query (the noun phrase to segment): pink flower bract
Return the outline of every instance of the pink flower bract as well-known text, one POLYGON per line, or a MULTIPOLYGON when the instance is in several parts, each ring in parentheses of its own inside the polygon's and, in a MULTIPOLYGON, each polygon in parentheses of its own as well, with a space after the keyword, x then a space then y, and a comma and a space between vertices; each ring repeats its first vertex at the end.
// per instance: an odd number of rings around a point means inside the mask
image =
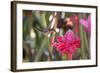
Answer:
POLYGON ((90 32, 91 30, 91 16, 89 15, 87 20, 85 19, 81 19, 80 22, 86 29, 87 32, 90 32))

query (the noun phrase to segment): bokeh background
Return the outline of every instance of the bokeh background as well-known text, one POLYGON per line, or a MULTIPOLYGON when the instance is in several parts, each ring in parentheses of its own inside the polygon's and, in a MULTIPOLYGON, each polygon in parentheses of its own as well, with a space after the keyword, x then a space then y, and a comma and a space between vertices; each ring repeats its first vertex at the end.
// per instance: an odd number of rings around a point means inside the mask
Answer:
POLYGON ((55 42, 57 36, 64 36, 67 31, 69 30, 73 31, 75 35, 80 37, 80 43, 81 41, 80 47, 74 53, 72 57, 72 60, 76 60, 89 59, 91 58, 90 53, 90 43, 91 31, 91 27, 89 19, 90 16, 91 18, 91 14, 87 13, 64 12, 48 11, 39 11, 27 10, 23 10, 23 62, 28 62, 51 61, 57 61, 68 60, 68 59, 67 55, 63 55, 58 51, 57 50, 52 44, 52 38, 55 42))

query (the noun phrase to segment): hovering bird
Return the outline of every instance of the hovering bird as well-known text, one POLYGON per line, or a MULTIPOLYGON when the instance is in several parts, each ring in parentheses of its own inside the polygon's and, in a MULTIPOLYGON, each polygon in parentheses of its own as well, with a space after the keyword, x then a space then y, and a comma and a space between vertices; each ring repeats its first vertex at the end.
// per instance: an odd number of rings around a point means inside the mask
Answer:
POLYGON ((45 35, 49 35, 53 32, 58 32, 58 30, 56 29, 54 29, 55 19, 56 14, 57 16, 57 12, 55 12, 53 16, 53 14, 50 15, 49 20, 50 22, 48 27, 43 29, 42 29, 38 27, 34 27, 34 29, 44 34, 45 35))

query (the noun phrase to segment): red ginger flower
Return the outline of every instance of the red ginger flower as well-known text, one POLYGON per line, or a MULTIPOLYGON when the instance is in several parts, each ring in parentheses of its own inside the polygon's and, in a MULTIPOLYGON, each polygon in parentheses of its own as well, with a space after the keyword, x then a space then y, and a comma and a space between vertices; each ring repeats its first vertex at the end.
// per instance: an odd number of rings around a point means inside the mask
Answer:
POLYGON ((74 14, 71 18, 71 19, 73 22, 74 24, 75 22, 75 32, 78 33, 79 33, 79 19, 77 14, 74 14))
POLYGON ((58 51, 62 54, 68 54, 70 60, 71 58, 72 60, 72 56, 77 49, 78 48, 80 47, 80 38, 76 36, 75 35, 73 31, 72 30, 68 30, 68 32, 66 32, 64 36, 60 37, 62 36, 59 36, 55 39, 57 39, 57 42, 52 42, 52 44, 55 48, 56 46, 57 51, 58 51))

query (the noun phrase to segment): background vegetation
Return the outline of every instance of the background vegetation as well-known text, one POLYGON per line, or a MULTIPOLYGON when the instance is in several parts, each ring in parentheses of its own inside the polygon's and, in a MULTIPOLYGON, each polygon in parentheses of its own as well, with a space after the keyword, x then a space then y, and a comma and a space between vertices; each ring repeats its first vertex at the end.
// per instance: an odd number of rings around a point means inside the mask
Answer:
POLYGON ((81 25, 80 20, 82 19, 87 20, 89 15, 91 14, 87 13, 79 13, 63 12, 59 12, 41 11, 24 10, 23 11, 23 62, 30 62, 47 61, 55 61, 68 60, 67 55, 61 55, 61 53, 60 53, 55 49, 57 48, 53 46, 51 42, 51 40, 54 40, 55 41, 57 36, 62 36, 66 33, 68 29, 71 29, 65 25, 67 24, 66 18, 72 19, 71 18, 75 16, 77 16, 78 17, 78 23, 76 23, 77 20, 72 20, 72 25, 71 23, 72 28, 71 30, 78 36, 79 36, 81 41, 81 45, 79 49, 77 49, 72 58, 72 60, 89 59, 90 59, 90 43, 89 45, 90 37, 90 33, 92 32, 87 31, 88 27, 87 29, 84 25, 81 25), (77 25, 78 24, 80 25, 77 25))

